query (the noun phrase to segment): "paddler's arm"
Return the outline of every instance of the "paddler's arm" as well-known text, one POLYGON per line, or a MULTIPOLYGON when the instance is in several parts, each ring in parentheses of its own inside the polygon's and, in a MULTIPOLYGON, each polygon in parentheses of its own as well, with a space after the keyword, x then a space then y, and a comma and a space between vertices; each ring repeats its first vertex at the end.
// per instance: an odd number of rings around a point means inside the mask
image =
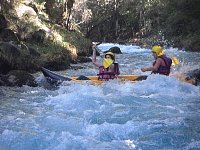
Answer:
POLYGON ((150 67, 145 68, 141 68, 141 71, 145 72, 148 71, 153 71, 154 72, 155 71, 156 72, 162 63, 162 62, 163 61, 158 58, 156 61, 155 65, 150 67))
POLYGON ((93 50, 92 63, 99 67, 103 65, 99 63, 96 61, 96 45, 93 45, 92 48, 93 50))

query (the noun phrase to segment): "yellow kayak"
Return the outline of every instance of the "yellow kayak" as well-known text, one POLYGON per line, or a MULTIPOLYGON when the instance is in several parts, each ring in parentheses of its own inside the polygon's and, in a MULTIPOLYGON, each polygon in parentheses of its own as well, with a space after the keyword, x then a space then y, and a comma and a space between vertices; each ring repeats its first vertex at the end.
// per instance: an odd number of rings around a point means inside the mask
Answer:
MULTIPOLYGON (((93 83, 99 84, 105 82, 105 81, 98 80, 98 76, 83 76, 82 78, 78 77, 69 77, 71 78, 64 76, 63 76, 54 72, 51 71, 43 67, 42 66, 42 71, 48 82, 53 84, 55 83, 59 83, 65 81, 72 81, 81 82, 85 80, 91 81, 93 83)), ((146 75, 120 75, 116 78, 120 79, 120 81, 126 81, 126 80, 134 82, 148 79, 146 75)))
MULTIPOLYGON (((98 80, 98 76, 82 76, 82 78, 78 77, 68 77, 58 74, 47 69, 43 67, 42 66, 42 71, 48 82, 52 84, 58 84, 64 81, 70 81, 81 82, 86 81, 86 80, 95 84, 100 84, 104 82, 106 81, 104 81, 98 80)), ((120 82, 127 81, 135 82, 143 80, 146 80, 148 76, 144 75, 120 75, 116 78, 120 79, 120 82)), ((195 85, 197 83, 195 79, 192 79, 182 74, 177 74, 175 75, 169 75, 171 76, 175 76, 177 78, 181 81, 195 85)))

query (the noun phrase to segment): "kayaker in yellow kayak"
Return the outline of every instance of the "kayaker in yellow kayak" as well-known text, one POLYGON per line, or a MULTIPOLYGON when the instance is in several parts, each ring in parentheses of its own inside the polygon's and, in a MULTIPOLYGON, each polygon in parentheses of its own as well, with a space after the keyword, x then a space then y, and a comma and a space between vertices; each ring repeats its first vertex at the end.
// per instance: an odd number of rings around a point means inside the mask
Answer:
POLYGON ((98 79, 101 80, 107 80, 116 78, 118 74, 119 75, 120 74, 118 64, 119 63, 115 63, 115 54, 109 51, 106 53, 105 53, 102 63, 98 62, 97 63, 96 56, 96 45, 94 45, 92 46, 93 52, 92 61, 94 65, 97 65, 95 66, 99 67, 99 74, 96 75, 98 75, 98 79))
POLYGON ((152 73, 157 73, 165 75, 169 76, 168 75, 170 74, 170 70, 172 62, 171 58, 167 57, 164 53, 164 51, 162 47, 157 45, 155 46, 153 46, 151 50, 152 50, 152 53, 155 60, 152 66, 151 67, 141 68, 141 71, 145 72, 148 71, 152 71, 152 73))

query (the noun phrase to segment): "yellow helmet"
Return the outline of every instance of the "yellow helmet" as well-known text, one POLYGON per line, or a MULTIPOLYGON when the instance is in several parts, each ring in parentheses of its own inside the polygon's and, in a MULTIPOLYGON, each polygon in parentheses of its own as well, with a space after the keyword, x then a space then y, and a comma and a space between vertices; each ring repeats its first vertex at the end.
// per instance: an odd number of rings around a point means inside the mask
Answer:
POLYGON ((115 60, 115 54, 111 52, 108 52, 104 54, 106 55, 104 56, 109 55, 110 55, 113 60, 115 60))
POLYGON ((164 55, 164 51, 162 47, 157 45, 152 47, 152 52, 155 52, 157 56, 161 56, 164 55))

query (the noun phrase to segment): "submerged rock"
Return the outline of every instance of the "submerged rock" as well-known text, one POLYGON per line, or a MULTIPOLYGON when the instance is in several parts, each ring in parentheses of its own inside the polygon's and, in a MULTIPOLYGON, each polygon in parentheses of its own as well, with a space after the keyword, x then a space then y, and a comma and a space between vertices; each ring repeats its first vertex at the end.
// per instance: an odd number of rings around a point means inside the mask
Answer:
POLYGON ((200 80, 200 69, 197 69, 190 71, 187 73, 187 77, 188 76, 196 81, 196 84, 199 84, 200 80))

